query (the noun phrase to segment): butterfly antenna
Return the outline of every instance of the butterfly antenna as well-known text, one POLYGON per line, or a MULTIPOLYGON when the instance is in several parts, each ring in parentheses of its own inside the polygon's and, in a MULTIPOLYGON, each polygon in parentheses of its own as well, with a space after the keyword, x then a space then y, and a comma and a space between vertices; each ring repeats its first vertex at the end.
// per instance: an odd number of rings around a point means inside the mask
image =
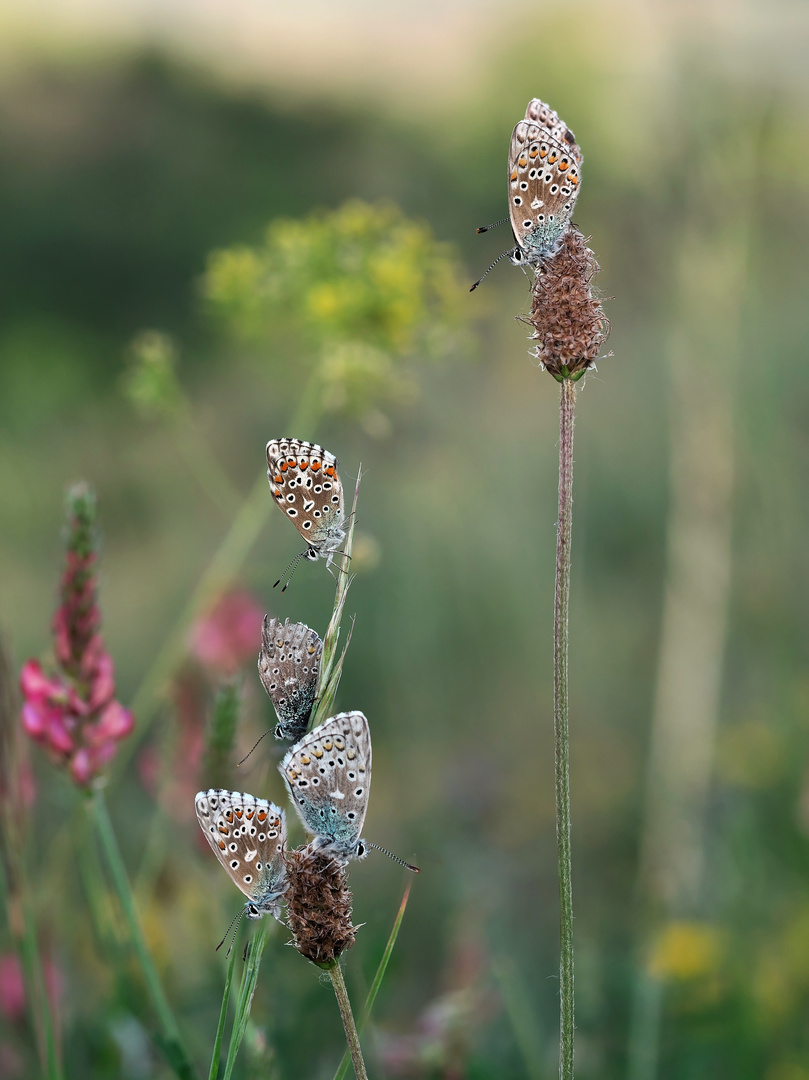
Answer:
POLYGON ((505 218, 486 226, 477 228, 476 231, 477 234, 482 234, 509 221, 509 218, 505 218))
POLYGON ((298 554, 287 566, 284 572, 278 580, 274 583, 273 588, 277 587, 284 578, 288 578, 281 591, 285 592, 301 559, 306 556, 309 549, 298 554))
POLYGON ((226 955, 229 957, 231 951, 238 931, 238 927, 245 912, 244 907, 242 911, 238 912, 231 921, 224 937, 216 947, 217 952, 225 942, 234 926, 234 922, 236 925, 232 941, 226 955))
POLYGON ((511 247, 510 249, 502 253, 489 267, 484 273, 471 287, 469 291, 474 291, 488 274, 504 257, 512 255, 515 249, 511 247))
POLYGON ((257 747, 262 740, 264 739, 271 729, 269 729, 263 733, 248 752, 249 753, 237 763, 237 768, 241 766, 251 755, 257 747))
POLYGON ((394 861, 415 873, 420 873, 421 869, 405 861, 381 846, 365 841, 364 841, 367 847, 377 850, 385 854, 394 861))

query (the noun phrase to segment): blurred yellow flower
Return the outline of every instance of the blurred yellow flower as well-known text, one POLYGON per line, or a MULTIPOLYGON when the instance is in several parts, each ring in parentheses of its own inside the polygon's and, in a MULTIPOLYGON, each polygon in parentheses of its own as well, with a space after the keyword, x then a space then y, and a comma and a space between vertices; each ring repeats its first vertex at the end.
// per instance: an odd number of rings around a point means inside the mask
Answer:
MULTIPOLYGON (((314 371, 320 383, 321 401, 329 411, 343 410, 358 417, 369 416, 378 404, 406 403, 416 398, 416 382, 407 368, 414 360, 437 359, 451 352, 469 351, 462 327, 468 317, 467 286, 460 280, 453 251, 436 240, 427 224, 410 220, 391 203, 371 205, 354 199, 333 212, 317 211, 301 221, 277 220, 267 228, 264 244, 252 249, 237 247, 211 255, 203 284, 206 297, 236 334, 261 341, 271 339, 283 327, 292 329, 309 341, 309 361, 296 359, 314 371)), ((284 362, 282 357, 270 354, 271 362, 284 362)))
POLYGON ((648 964, 650 974, 663 981, 680 981, 696 979, 715 973, 721 963, 722 951, 721 935, 715 926, 694 921, 681 921, 668 924, 660 933, 652 949, 648 964))

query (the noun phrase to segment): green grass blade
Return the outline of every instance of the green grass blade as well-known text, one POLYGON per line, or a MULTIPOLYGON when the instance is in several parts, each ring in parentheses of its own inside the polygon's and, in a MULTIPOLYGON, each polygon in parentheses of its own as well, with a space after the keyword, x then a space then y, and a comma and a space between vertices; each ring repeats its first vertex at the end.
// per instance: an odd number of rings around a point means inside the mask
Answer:
MULTIPOLYGON (((398 934, 409 898, 412 883, 408 882, 401 902, 385 949, 361 1013, 358 1028, 361 1035, 368 1020, 384 977, 398 934)), ((335 1074, 334 1080, 343 1080, 350 1063, 350 1056, 347 1049, 335 1074)))
POLYGON ((212 1056, 209 1074, 209 1080, 217 1080, 219 1073, 222 1041, 227 1014, 236 955, 235 940, 231 948, 226 973, 226 978, 212 1056))
POLYGON ((248 948, 248 954, 241 982, 223 1080, 230 1080, 238 1053, 248 1022, 253 998, 256 988, 262 954, 266 945, 269 932, 268 923, 264 919, 248 948))

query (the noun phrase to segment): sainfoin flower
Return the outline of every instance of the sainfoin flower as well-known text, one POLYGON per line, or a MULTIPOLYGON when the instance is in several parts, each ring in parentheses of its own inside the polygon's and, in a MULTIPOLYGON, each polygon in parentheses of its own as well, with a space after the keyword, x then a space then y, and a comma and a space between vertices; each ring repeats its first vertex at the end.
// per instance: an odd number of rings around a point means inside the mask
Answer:
POLYGON ((227 675, 235 674, 248 660, 254 663, 261 641, 261 629, 264 611, 250 593, 242 590, 234 590, 220 596, 214 606, 196 622, 192 632, 191 643, 192 651, 202 664, 227 675))
POLYGON ((114 663, 99 632, 101 618, 97 600, 95 569, 97 542, 95 527, 96 505, 94 493, 87 484, 76 484, 69 490, 67 498, 67 537, 66 566, 60 587, 60 603, 53 620, 55 671, 47 674, 38 660, 28 660, 22 668, 20 683, 23 696, 22 722, 25 732, 65 767, 75 782, 86 786, 101 772, 115 754, 118 742, 130 733, 134 725, 134 716, 115 699, 114 663))

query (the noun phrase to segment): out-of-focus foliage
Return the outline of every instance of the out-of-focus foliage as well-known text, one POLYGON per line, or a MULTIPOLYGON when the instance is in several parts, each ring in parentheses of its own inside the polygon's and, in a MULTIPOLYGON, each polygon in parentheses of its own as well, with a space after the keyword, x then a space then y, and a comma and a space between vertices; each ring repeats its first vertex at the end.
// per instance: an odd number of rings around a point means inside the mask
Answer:
POLYGON ((146 418, 170 416, 183 405, 183 394, 176 375, 177 353, 174 343, 169 336, 158 331, 145 331, 137 335, 131 346, 131 363, 124 380, 124 389, 127 396, 139 413, 146 418))
POLYGON ((270 344, 284 325, 300 335, 309 348, 296 358, 295 369, 301 379, 317 369, 324 408, 357 416, 367 415, 374 406, 412 401, 418 389, 404 361, 439 358, 469 342, 462 332, 469 313, 451 246, 437 242, 429 225, 410 220, 393 204, 370 205, 353 199, 334 212, 315 212, 302 221, 278 220, 269 225, 263 247, 237 247, 216 252, 210 257, 204 284, 205 294, 237 334, 270 344))
MULTIPOLYGON (((807 505, 809 386, 805 294, 809 176, 802 12, 774 1, 753 25, 750 6, 714 7, 715 25, 694 6, 586 3, 543 9, 542 63, 525 43, 526 21, 495 8, 467 84, 448 62, 454 92, 419 112, 409 92, 357 105, 335 80, 327 105, 288 86, 246 90, 172 60, 113 51, 9 69, 0 87, 0 285, 0 607, 19 662, 46 653, 59 573, 59 525, 65 484, 86 475, 100 496, 105 633, 123 703, 129 705, 260 471, 266 439, 281 434, 315 437, 339 456, 344 479, 364 463, 350 609, 356 620, 336 707, 362 707, 374 729, 374 779, 365 835, 422 866, 374 1015, 403 1072, 422 1069, 437 1031, 445 1063, 476 1080, 526 1077, 519 1018, 490 972, 512 969, 536 1049, 534 1075, 555 1075, 557 946, 550 653, 557 452, 556 384, 535 369, 518 315, 528 309, 528 281, 504 260, 473 295, 462 292, 509 243, 501 230, 475 238, 474 227, 504 216, 507 139, 531 96, 547 99, 573 129, 586 157, 576 219, 600 261, 614 356, 587 377, 577 405, 571 681, 579 1080, 626 1080, 630 1001, 639 973, 660 980, 659 1080, 805 1080, 809 1075, 809 756, 807 505), (668 343, 695 320, 680 304, 684 235, 699 235, 720 199, 694 162, 709 160, 746 206, 747 256, 730 266, 709 256, 687 267, 709 281, 731 280, 742 311, 733 380, 734 490, 729 631, 719 685, 720 721, 704 841, 706 888, 697 908, 664 925, 643 950, 636 898, 642 795, 655 690, 670 494, 668 343), (375 242, 358 249, 359 301, 346 328, 334 225, 347 198, 364 200, 375 242), (331 410, 316 433, 286 429, 304 380, 316 370, 318 404, 331 410), (302 244, 277 253, 297 287, 268 299, 270 223, 302 244), (208 253, 232 258, 230 295, 200 303, 208 253), (164 327, 182 360, 148 346, 134 362, 128 344, 143 327, 164 327), (431 363, 447 344, 465 360, 463 320, 476 318, 477 363, 431 363), (483 1001, 456 1041, 447 1001, 483 1001), (119 391, 127 371, 133 397, 158 412, 147 424, 119 391), (372 288, 371 264, 396 241, 399 253, 372 288), (374 306, 383 294, 400 314, 377 325, 374 306), (317 143, 323 168, 300 169, 301 157, 317 143), (461 250, 467 270, 440 245, 461 250)), ((207 1068, 224 974, 215 946, 243 901, 207 850, 193 815, 193 792, 216 782, 284 802, 274 739, 266 737, 241 769, 233 766, 273 722, 250 655, 242 665, 235 750, 210 775, 204 746, 220 673, 188 663, 148 739, 106 793, 168 994, 200 1068, 207 1068)), ((99 868, 82 839, 74 793, 35 748, 14 813, 26 819, 30 899, 64 1040, 66 1073, 100 1080, 167 1076, 151 1038, 150 1006, 119 945, 115 905, 87 906, 99 868)), ((268 945, 253 1010, 255 1040, 283 1076, 331 1076, 344 1047, 330 994, 277 934, 268 945)), ((283 598, 271 589, 298 541, 273 518, 243 566, 242 584, 263 611, 325 629, 333 586, 321 565, 303 565, 283 598)), ((375 853, 350 870, 360 934, 345 963, 351 994, 360 1003, 383 949, 402 890, 399 868, 375 853)), ((0 930, 0 1073, 13 1079, 37 1072, 5 929, 0 930)), ((712 453, 698 430, 686 450, 712 453)), ((694 394, 716 375, 708 358, 694 394)))

